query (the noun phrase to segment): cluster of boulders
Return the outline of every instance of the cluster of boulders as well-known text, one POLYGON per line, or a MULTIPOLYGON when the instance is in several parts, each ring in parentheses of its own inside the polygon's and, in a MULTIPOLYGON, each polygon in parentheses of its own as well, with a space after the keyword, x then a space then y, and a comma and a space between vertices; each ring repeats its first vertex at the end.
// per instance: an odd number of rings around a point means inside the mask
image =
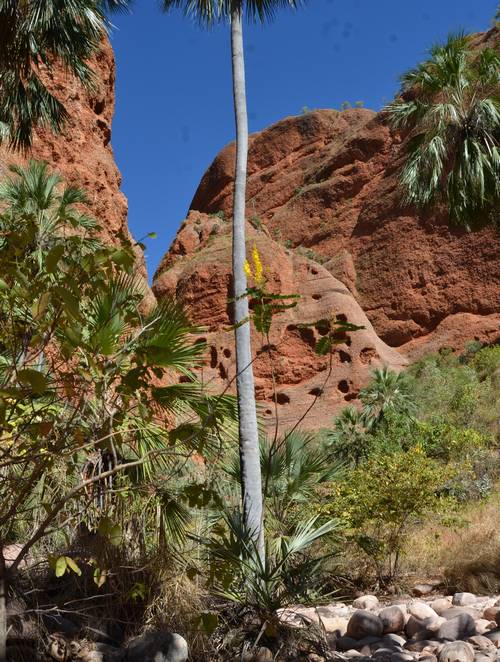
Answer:
MULTIPOLYGON (((281 620, 297 627, 317 626, 325 635, 330 649, 337 659, 363 662, 362 658, 386 662, 495 662, 500 659, 500 597, 479 597, 471 593, 457 593, 452 596, 445 596, 427 600, 417 598, 394 600, 389 604, 381 604, 375 595, 366 595, 356 599, 351 606, 340 603, 335 603, 325 607, 286 609, 280 613, 281 620)), ((311 661, 319 662, 321 658, 312 654, 311 661)))
MULTIPOLYGON (((112 645, 108 643, 94 642, 76 639, 72 640, 59 634, 50 634, 46 659, 57 662, 185 662, 188 658, 188 646, 186 640, 181 636, 174 633, 157 631, 146 633, 128 642, 126 646, 121 647, 112 645)), ((32 648, 26 643, 7 646, 7 662, 35 662, 40 659, 32 648)))

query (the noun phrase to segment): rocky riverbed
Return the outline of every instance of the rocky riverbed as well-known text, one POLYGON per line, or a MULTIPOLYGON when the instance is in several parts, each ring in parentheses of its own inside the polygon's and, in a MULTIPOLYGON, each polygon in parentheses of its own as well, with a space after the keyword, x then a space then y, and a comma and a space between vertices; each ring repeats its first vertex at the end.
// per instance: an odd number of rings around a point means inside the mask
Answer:
POLYGON ((500 659, 500 596, 477 596, 471 593, 457 593, 453 595, 428 598, 395 599, 383 603, 375 595, 367 595, 357 598, 352 604, 334 603, 327 606, 312 608, 299 607, 282 611, 280 615, 282 620, 299 628, 318 627, 324 632, 332 655, 325 659, 313 653, 310 657, 311 662, 319 662, 323 659, 356 660, 378 660, 382 662, 410 662, 414 660, 429 662, 494 662, 500 659))
MULTIPOLYGON (((451 595, 397 598, 390 600, 379 600, 375 595, 363 595, 350 604, 335 602, 325 606, 288 608, 279 611, 280 620, 289 627, 306 630, 310 640, 321 640, 325 642, 323 655, 306 650, 298 657, 284 658, 282 653, 275 654, 264 646, 230 658, 230 662, 305 662, 366 662, 370 660, 380 662, 500 662, 500 596, 479 596, 469 593, 458 593, 451 595)), ((53 630, 45 659, 58 662, 185 662, 189 659, 188 644, 182 636, 166 632, 149 632, 121 646, 85 641, 77 636, 72 639, 64 628, 59 632, 53 630)), ((37 659, 33 649, 26 651, 26 645, 10 647, 9 662, 30 662, 37 659)))

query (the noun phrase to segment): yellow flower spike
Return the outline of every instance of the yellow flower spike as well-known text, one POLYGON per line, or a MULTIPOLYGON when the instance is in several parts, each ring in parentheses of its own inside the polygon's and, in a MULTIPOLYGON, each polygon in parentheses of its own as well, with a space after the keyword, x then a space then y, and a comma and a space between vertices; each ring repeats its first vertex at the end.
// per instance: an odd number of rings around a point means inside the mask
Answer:
POLYGON ((250 265, 248 261, 249 260, 245 260, 244 267, 244 271, 248 279, 252 277, 252 273, 250 265))
POLYGON ((264 279, 263 272, 263 268, 259 253, 256 244, 254 243, 252 254, 254 264, 255 272, 255 281, 257 285, 262 285, 264 279))

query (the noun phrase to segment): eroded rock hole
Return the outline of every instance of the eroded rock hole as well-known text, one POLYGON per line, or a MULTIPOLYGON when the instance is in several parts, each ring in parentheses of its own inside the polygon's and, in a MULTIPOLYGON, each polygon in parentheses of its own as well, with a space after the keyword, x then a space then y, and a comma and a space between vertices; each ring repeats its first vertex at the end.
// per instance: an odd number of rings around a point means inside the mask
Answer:
POLYGON ((341 380, 338 384, 338 390, 343 393, 345 394, 349 392, 349 385, 347 380, 341 380))
POLYGON ((226 358, 230 358, 231 356, 231 350, 227 349, 224 349, 223 353, 226 358))
POLYGON ((105 100, 103 99, 101 100, 97 100, 94 105, 94 110, 95 114, 99 115, 102 114, 105 108, 105 100))
POLYGON ((226 367, 221 363, 219 363, 219 374, 222 379, 227 379, 228 375, 228 373, 226 367))
POLYGON ((339 322, 347 322, 347 316, 344 314, 337 314, 336 316, 336 320, 339 322))
POLYGON ((339 350, 339 355, 341 363, 350 363, 352 360, 350 355, 346 352, 342 350, 339 350))
POLYGON ((360 353, 359 358, 360 356, 360 360, 363 364, 367 364, 369 363, 374 359, 378 358, 378 354, 374 348, 363 348, 360 353))
POLYGON ((312 297, 313 300, 320 300, 322 297, 322 295, 320 294, 313 294, 312 297))
POLYGON ((323 389, 319 387, 315 387, 309 391, 309 394, 316 397, 320 397, 323 393, 323 389))
POLYGON ((299 332, 300 332, 300 336, 303 341, 308 344, 311 348, 315 348, 316 341, 313 329, 309 328, 301 328, 299 332))
POLYGON ((210 366, 213 370, 217 367, 218 361, 218 355, 217 350, 213 345, 210 350, 210 366))
POLYGON ((276 396, 276 402, 281 405, 288 404, 290 401, 290 397, 284 393, 277 393, 276 396))

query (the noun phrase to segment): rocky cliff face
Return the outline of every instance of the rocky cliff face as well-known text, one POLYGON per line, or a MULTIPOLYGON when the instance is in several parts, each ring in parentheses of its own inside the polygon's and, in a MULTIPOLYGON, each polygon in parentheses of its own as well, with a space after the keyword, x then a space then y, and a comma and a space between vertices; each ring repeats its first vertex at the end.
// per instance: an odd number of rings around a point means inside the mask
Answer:
MULTIPOLYGON (((115 63, 111 45, 105 41, 101 52, 92 64, 97 76, 97 89, 89 94, 73 77, 61 70, 56 70, 49 78, 50 89, 64 104, 68 111, 70 118, 62 135, 55 135, 49 130, 40 130, 35 137, 32 152, 24 156, 11 152, 5 147, 0 148, 0 176, 4 175, 9 164, 32 158, 45 160, 64 177, 65 181, 86 190, 89 200, 89 211, 98 221, 103 229, 104 241, 118 245, 124 240, 130 239, 127 223, 127 200, 120 190, 121 176, 115 163, 111 146, 111 126, 114 110, 115 63)), ((145 269, 142 255, 138 255, 138 265, 145 276, 145 269)))
MULTIPOLYGON (((408 342, 413 350, 431 343, 441 324, 456 329, 463 326, 463 313, 474 316, 475 329, 465 328, 460 336, 465 340, 477 336, 483 338, 491 326, 491 317, 500 310, 500 260, 498 236, 492 228, 473 233, 450 227, 445 213, 420 214, 401 206, 397 188, 397 170, 401 157, 400 138, 392 134, 379 115, 363 108, 341 112, 324 110, 285 120, 254 136, 251 141, 248 198, 248 216, 266 228, 271 236, 285 245, 309 251, 327 270, 346 284, 367 315, 380 337, 391 346, 403 348, 408 342), (450 318, 456 317, 456 324, 450 324, 450 318)), ((229 217, 231 206, 231 171, 235 147, 231 144, 218 156, 205 175, 192 203, 192 209, 208 213, 221 210, 229 217)))
MULTIPOLYGON (((443 210, 423 214, 401 205, 396 176, 402 158, 401 137, 391 132, 381 115, 361 108, 343 111, 321 110, 286 119, 250 137, 247 218, 249 229, 249 246, 256 241, 276 291, 301 293, 301 304, 279 321, 272 341, 282 423, 288 423, 311 398, 321 395, 308 423, 310 427, 354 397, 365 382, 372 366, 386 364, 398 370, 405 362, 446 345, 458 348, 473 339, 490 342, 500 340, 500 245, 498 232, 490 228, 472 234, 450 226, 443 210), (351 345, 339 348, 331 380, 323 387, 326 364, 311 351, 318 336, 299 332, 296 325, 329 315, 347 315, 349 320, 365 326, 365 331, 352 334, 351 345)), ((235 147, 233 143, 222 150, 206 172, 193 199, 190 212, 154 277, 154 290, 157 296, 174 293, 190 306, 194 320, 209 327, 205 337, 213 357, 205 378, 221 383, 234 376, 232 337, 227 331, 230 288, 230 250, 227 220, 231 215, 235 147)), ((257 392, 270 421, 273 416, 269 352, 259 350, 261 343, 255 337, 257 392)), ((478 39, 483 42, 496 37, 492 31, 478 39)))
MULTIPOLYGON (((248 225, 249 249, 256 244, 263 262, 270 289, 283 294, 300 294, 299 305, 274 318, 269 341, 254 333, 253 344, 257 396, 262 405, 261 414, 271 427, 278 417, 280 427, 290 427, 314 404, 303 423, 310 428, 324 426, 334 412, 356 398, 361 387, 368 381, 370 370, 377 366, 387 365, 398 371, 407 363, 403 357, 378 338, 365 314, 348 289, 323 266, 282 246, 266 234, 248 225), (321 324, 311 328, 299 328, 304 324, 332 317, 362 326, 363 330, 350 334, 334 353, 331 365, 329 358, 317 356, 314 349, 322 333, 321 324), (273 396, 273 381, 276 386, 276 402, 273 396)), ((192 319, 207 329, 197 340, 207 344, 209 361, 202 374, 203 382, 234 391, 235 361, 231 313, 231 245, 230 224, 219 218, 192 211, 156 276, 154 290, 157 297, 174 294, 187 305, 192 319)))

